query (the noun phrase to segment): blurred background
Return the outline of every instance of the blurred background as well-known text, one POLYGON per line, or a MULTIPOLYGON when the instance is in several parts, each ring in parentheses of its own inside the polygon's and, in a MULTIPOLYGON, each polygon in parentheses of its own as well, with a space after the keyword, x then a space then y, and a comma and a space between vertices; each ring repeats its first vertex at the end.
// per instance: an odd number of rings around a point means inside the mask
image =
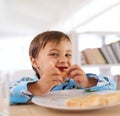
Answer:
POLYGON ((87 48, 96 48, 100 47, 104 44, 109 44, 113 42, 116 42, 120 40, 120 0, 0 0, 0 71, 8 71, 9 73, 13 73, 16 71, 20 72, 19 74, 31 75, 33 73, 29 59, 28 53, 29 45, 34 36, 39 33, 44 31, 51 30, 57 30, 62 31, 68 34, 71 38, 73 42, 73 51, 74 53, 73 62, 78 64, 82 66, 86 72, 103 73, 111 76, 120 74, 119 68, 120 68, 119 61, 117 64, 97 65, 90 65, 84 66, 81 61, 81 51, 87 48))

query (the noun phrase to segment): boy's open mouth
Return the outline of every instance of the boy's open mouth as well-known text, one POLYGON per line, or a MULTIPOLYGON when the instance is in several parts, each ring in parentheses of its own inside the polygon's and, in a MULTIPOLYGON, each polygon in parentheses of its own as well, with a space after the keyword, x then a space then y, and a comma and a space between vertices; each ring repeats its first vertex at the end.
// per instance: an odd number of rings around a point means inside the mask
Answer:
POLYGON ((67 69, 69 68, 67 67, 58 67, 58 69, 62 72, 66 71, 64 70, 67 69))
POLYGON ((58 67, 58 68, 62 74, 62 76, 61 74, 62 78, 65 78, 67 74, 68 73, 64 70, 67 69, 68 69, 68 67, 62 66, 60 67, 58 67))

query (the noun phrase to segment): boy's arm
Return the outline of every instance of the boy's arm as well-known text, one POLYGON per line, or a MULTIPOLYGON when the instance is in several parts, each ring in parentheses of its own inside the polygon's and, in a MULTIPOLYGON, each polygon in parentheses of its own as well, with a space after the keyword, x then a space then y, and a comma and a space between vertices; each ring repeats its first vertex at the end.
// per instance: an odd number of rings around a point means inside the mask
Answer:
POLYGON ((17 81, 12 82, 11 81, 9 85, 10 97, 10 104, 11 104, 26 103, 27 101, 28 103, 29 99, 30 101, 33 96, 28 90, 27 85, 28 83, 37 81, 37 80, 35 77, 34 79, 29 77, 23 77, 23 78, 17 81))
POLYGON ((84 89, 88 91, 92 91, 105 90, 115 90, 116 89, 116 85, 114 80, 111 78, 101 74, 99 75, 89 73, 85 75, 89 78, 94 78, 98 80, 98 81, 97 85, 89 88, 84 89))

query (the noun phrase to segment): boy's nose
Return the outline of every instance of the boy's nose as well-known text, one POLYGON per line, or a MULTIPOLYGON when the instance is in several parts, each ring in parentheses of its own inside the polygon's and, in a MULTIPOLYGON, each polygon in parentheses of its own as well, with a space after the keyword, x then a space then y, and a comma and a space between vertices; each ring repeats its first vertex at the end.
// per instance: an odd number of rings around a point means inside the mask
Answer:
POLYGON ((59 62, 67 62, 67 58, 64 56, 60 56, 59 58, 59 62))

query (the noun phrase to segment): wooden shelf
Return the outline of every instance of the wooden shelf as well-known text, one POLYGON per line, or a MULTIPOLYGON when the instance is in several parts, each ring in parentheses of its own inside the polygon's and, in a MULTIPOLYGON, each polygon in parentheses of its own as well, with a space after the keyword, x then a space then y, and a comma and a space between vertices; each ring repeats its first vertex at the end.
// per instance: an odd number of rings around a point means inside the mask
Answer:
POLYGON ((110 68, 114 66, 120 66, 120 64, 88 64, 86 65, 81 65, 81 67, 89 67, 87 68, 93 67, 106 68, 110 68))

